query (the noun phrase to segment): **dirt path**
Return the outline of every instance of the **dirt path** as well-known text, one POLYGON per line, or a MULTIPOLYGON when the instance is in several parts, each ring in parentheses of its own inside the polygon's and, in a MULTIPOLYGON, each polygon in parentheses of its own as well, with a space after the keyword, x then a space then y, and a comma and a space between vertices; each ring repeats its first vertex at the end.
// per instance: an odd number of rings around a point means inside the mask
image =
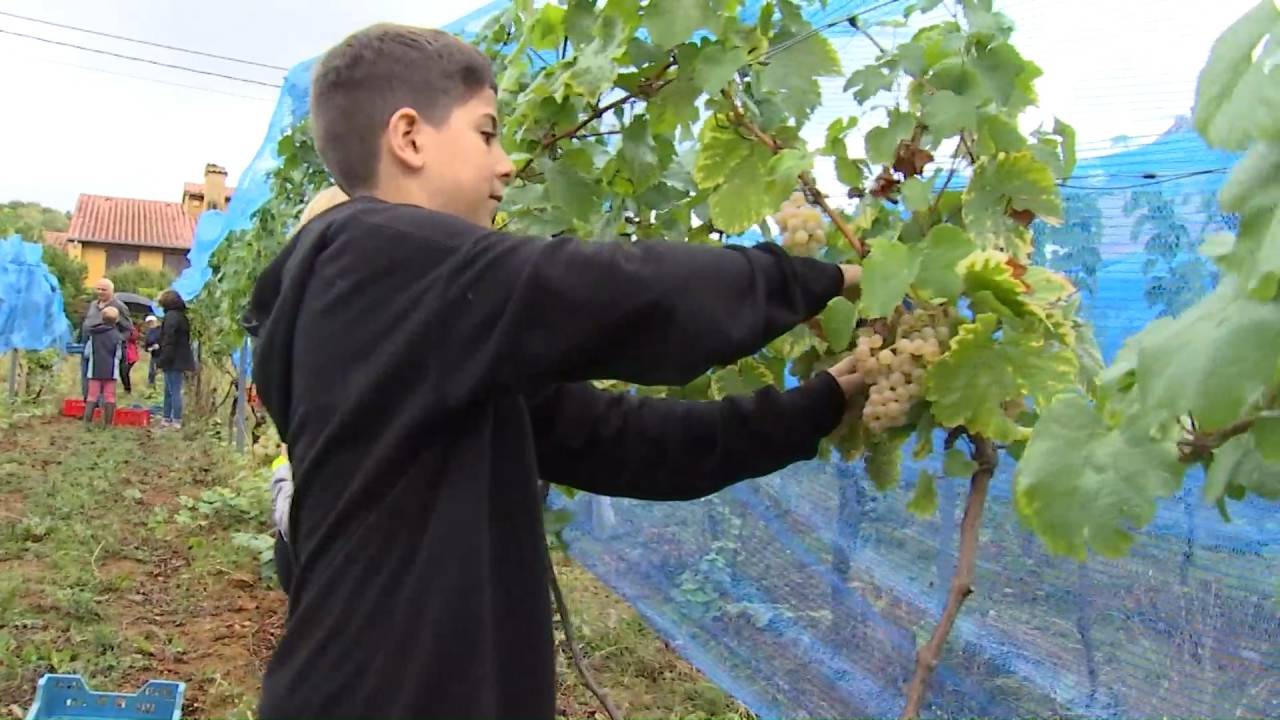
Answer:
MULTIPOLYGON (((77 421, 39 416, 6 429, 0 438, 0 717, 22 718, 33 697, 37 679, 46 672, 82 673, 94 689, 132 691, 151 677, 186 681, 185 718, 253 718, 261 674, 281 630, 286 604, 269 571, 242 541, 266 530, 265 476, 247 467, 208 433, 192 428, 180 433, 123 428, 85 430, 77 421)), ((747 712, 678 657, 628 607, 584 570, 564 560, 558 568, 592 668, 628 717, 745 717, 747 712)), ((603 717, 562 655, 559 706, 562 718, 603 717)))

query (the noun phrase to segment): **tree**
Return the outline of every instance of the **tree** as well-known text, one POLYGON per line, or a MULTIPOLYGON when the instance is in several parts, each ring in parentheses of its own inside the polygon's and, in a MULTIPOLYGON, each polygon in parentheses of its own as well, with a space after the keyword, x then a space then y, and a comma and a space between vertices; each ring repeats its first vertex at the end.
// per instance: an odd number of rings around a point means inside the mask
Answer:
POLYGON ((71 257, 61 250, 44 244, 42 252, 43 261, 57 280, 63 297, 64 309, 72 328, 79 328, 82 320, 89 297, 89 292, 84 285, 87 274, 87 266, 81 261, 71 257))
POLYGON ((0 205, 0 237, 6 237, 12 234, 18 234, 30 242, 43 243, 43 231, 65 231, 69 226, 70 214, 32 202, 10 201, 0 205))

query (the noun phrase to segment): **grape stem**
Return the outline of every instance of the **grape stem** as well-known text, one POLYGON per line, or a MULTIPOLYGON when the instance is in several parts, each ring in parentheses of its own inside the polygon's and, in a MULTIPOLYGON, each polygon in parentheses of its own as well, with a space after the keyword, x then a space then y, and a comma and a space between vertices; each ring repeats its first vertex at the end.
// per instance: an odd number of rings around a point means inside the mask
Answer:
POLYGON ((1194 432, 1188 437, 1178 442, 1181 462, 1188 464, 1200 461, 1209 458, 1214 451, 1231 439, 1250 430, 1258 418, 1248 417, 1239 420, 1217 431, 1211 432, 1194 432))
MULTIPOLYGON (((859 257, 865 257, 866 253, 864 246, 842 216, 829 205, 824 194, 819 190, 811 172, 806 170, 797 177, 806 191, 806 195, 812 199, 833 223, 859 257)), ((785 149, 775 138, 760 128, 743 113, 734 96, 726 87, 722 92, 722 96, 729 102, 733 121, 740 127, 746 130, 757 140, 775 154, 785 149)))
POLYGON ((929 682, 938 664, 944 647, 964 602, 972 594, 980 528, 989 486, 998 459, 994 445, 987 439, 980 436, 969 436, 973 446, 971 457, 979 466, 973 474, 960 530, 960 544, 957 566, 951 582, 945 607, 929 641, 918 650, 914 674, 908 686, 906 702, 901 716, 902 720, 914 720, 919 717, 929 682))

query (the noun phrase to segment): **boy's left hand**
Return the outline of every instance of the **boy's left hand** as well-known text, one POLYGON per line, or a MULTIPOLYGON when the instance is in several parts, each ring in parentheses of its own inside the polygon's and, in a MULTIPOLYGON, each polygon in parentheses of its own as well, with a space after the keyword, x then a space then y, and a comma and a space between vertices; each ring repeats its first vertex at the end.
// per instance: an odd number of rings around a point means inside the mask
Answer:
POLYGON ((852 397, 860 392, 866 387, 862 377, 856 370, 856 362, 854 356, 851 354, 827 370, 838 382, 847 399, 852 397))

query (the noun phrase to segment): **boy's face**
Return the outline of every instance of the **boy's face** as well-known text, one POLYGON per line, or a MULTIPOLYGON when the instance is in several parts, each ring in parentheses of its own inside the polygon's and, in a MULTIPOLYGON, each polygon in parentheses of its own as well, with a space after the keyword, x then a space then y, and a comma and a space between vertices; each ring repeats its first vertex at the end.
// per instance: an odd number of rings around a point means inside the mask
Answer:
POLYGON ((391 122, 391 150, 406 174, 419 205, 458 216, 482 226, 489 227, 506 188, 513 178, 515 169, 501 145, 497 121, 497 100, 493 91, 487 88, 456 108, 446 122, 439 127, 433 127, 420 119, 406 123, 400 114, 413 111, 401 111, 391 122))

